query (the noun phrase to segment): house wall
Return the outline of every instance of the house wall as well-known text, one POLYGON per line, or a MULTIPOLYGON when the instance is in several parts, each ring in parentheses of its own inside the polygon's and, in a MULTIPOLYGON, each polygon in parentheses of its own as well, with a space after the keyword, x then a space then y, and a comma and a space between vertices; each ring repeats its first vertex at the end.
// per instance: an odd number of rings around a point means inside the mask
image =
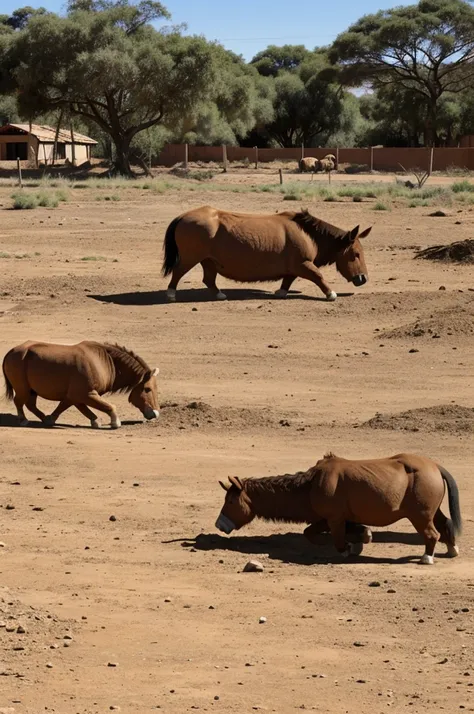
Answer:
MULTIPOLYGON (((51 164, 53 159, 54 143, 39 143, 39 162, 44 163, 51 164)), ((86 162, 89 157, 89 149, 88 145, 79 144, 75 144, 75 156, 76 164, 80 164, 86 162)), ((72 162, 72 144, 66 144, 66 158, 72 162)))

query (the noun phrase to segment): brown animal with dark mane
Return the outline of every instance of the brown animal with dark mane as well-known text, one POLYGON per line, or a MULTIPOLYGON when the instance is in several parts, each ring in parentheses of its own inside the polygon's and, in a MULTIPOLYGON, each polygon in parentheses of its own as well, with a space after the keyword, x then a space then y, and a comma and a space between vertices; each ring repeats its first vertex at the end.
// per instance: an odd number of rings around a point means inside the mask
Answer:
POLYGON ((252 479, 230 478, 230 484, 220 483, 226 492, 225 502, 215 526, 227 534, 249 523, 257 516, 266 520, 309 524, 304 533, 309 539, 329 528, 337 550, 345 557, 353 553, 361 553, 361 548, 354 549, 346 540, 346 522, 351 521, 379 527, 390 525, 406 517, 424 538, 425 552, 420 562, 424 564, 432 564, 438 538, 447 545, 448 555, 455 558, 459 552, 455 539, 462 527, 458 490, 455 480, 448 471, 428 458, 411 454, 398 454, 388 458, 372 460, 349 460, 328 454, 308 471, 289 475, 252 479), (451 519, 447 518, 440 509, 445 492, 447 487, 451 519))
POLYGON ((6 396, 15 403, 21 425, 29 425, 24 410, 24 405, 47 426, 53 426, 60 415, 73 405, 89 419, 93 428, 99 428, 98 419, 89 406, 110 415, 112 428, 119 428, 121 424, 114 406, 103 399, 102 395, 106 393, 122 392, 129 393, 129 401, 142 412, 147 420, 159 417, 156 376, 159 368, 152 370, 143 359, 130 350, 116 345, 85 341, 75 345, 64 345, 29 341, 9 350, 3 361, 3 370, 6 386, 6 396), (36 406, 37 396, 45 399, 60 402, 51 415, 47 416, 36 406))
POLYGON ((164 246, 163 275, 173 274, 166 293, 170 302, 176 301, 176 288, 181 278, 199 262, 204 269, 203 282, 210 290, 215 299, 222 300, 227 298, 216 286, 216 274, 241 282, 253 282, 283 280, 276 294, 285 298, 295 278, 300 277, 311 281, 319 287, 329 301, 334 301, 338 297, 325 280, 320 270, 323 266, 334 264, 341 275, 348 281, 358 286, 365 284, 368 278, 363 249, 360 240, 370 233, 371 227, 359 233, 359 226, 349 231, 339 228, 313 216, 306 210, 265 215, 231 213, 206 206, 185 213, 174 219, 167 229, 164 246))

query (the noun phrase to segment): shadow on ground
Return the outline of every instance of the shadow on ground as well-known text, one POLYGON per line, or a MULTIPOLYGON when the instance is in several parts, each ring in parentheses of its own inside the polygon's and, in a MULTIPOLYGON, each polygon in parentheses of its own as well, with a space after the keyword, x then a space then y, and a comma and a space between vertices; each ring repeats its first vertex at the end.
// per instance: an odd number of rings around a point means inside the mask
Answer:
MULTIPOLYGON (((227 551, 240 553, 248 555, 259 555, 266 554, 270 559, 286 563, 305 565, 348 562, 352 564, 365 563, 409 563, 419 560, 424 551, 423 542, 420 536, 416 533, 404 533, 388 531, 373 532, 373 544, 366 545, 364 552, 374 554, 369 556, 364 554, 347 559, 342 559, 335 553, 329 533, 319 536, 320 545, 311 545, 302 534, 297 533, 275 534, 267 536, 238 536, 226 537, 216 534, 201 534, 194 538, 188 539, 180 538, 166 543, 179 542, 182 547, 192 547, 204 551, 227 551), (413 547, 407 555, 399 558, 376 557, 377 549, 377 543, 402 543, 413 547)), ((440 551, 438 555, 443 555, 440 551)))
MULTIPOLYGON (((90 294, 88 298, 101 302, 122 305, 136 305, 140 306, 169 304, 166 298, 166 290, 158 291, 121 293, 104 295, 90 294)), ((226 288, 225 293, 229 301, 282 300, 269 291, 254 289, 226 288)), ((177 303, 198 303, 211 302, 208 290, 204 289, 185 289, 177 291, 177 303)), ((295 291, 291 291, 285 300, 303 300, 317 302, 327 302, 324 297, 313 296, 295 291)), ((338 293, 338 297, 342 298, 352 296, 354 293, 338 293)))

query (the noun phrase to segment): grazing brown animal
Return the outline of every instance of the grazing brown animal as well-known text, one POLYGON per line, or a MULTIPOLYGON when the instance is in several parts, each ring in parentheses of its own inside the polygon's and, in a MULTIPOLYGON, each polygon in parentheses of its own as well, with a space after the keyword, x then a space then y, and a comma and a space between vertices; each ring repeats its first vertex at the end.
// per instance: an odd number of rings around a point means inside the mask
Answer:
POLYGON ((462 527, 458 489, 455 481, 448 471, 428 458, 411 454, 400 454, 387 458, 372 460, 349 460, 328 454, 307 472, 290 475, 253 479, 230 478, 230 484, 219 483, 226 491, 225 501, 215 526, 227 534, 249 523, 257 516, 267 520, 310 524, 304 533, 310 538, 329 527, 337 550, 345 557, 354 552, 346 541, 345 523, 350 520, 370 526, 387 526, 403 518, 408 518, 425 540, 425 552, 420 562, 424 564, 434 564, 433 556, 438 539, 447 545, 448 555, 454 557, 460 554, 455 540, 462 527), (447 518, 440 509, 445 491, 447 487, 451 519, 447 518))
POLYGON ((199 262, 204 269, 203 282, 210 289, 214 299, 223 300, 227 297, 216 286, 216 274, 241 282, 252 282, 282 280, 281 286, 276 294, 280 297, 286 297, 291 285, 298 276, 316 284, 330 301, 336 300, 337 295, 323 278, 319 268, 334 263, 343 277, 357 286, 365 284, 368 278, 363 250, 360 240, 370 233, 371 227, 359 233, 359 226, 349 231, 338 228, 311 215, 308 211, 288 212, 266 215, 232 213, 205 206, 185 213, 173 220, 166 231, 164 250, 163 275, 173 274, 166 293, 170 302, 176 302, 176 288, 181 278, 199 262))
POLYGON ((301 173, 306 172, 310 172, 314 173, 319 171, 321 167, 320 166, 320 162, 317 158, 313 157, 304 157, 299 162, 299 168, 301 173))
POLYGON ((24 405, 47 426, 53 426, 62 412, 74 406, 91 421, 91 428, 99 428, 98 419, 90 407, 109 414, 111 419, 111 428, 115 429, 121 426, 115 407, 103 399, 102 395, 109 392, 130 392, 129 401, 142 412, 147 420, 159 417, 156 376, 159 369, 151 370, 143 359, 124 347, 87 341, 74 345, 63 345, 29 341, 10 350, 3 360, 3 370, 6 386, 6 397, 14 401, 22 427, 29 424, 24 412, 24 405), (48 417, 35 405, 38 396, 44 399, 61 402, 48 417))

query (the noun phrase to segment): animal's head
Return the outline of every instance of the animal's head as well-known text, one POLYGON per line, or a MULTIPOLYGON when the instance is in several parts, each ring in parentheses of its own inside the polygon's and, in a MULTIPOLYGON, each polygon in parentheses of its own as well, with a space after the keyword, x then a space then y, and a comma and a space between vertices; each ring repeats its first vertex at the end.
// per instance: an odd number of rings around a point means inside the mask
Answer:
POLYGON ((365 284, 368 279, 368 274, 362 245, 360 241, 371 233, 372 227, 368 228, 359 234, 359 226, 357 226, 340 239, 341 246, 336 259, 336 265, 337 269, 346 280, 359 287, 365 284))
POLYGON ((228 485, 219 480, 220 485, 226 492, 224 504, 215 525, 217 529, 229 535, 234 530, 238 530, 252 521, 254 517, 251 506, 249 497, 246 493, 242 483, 238 477, 230 476, 228 485))
POLYGON ((129 396, 129 402, 141 411, 145 418, 150 420, 159 417, 158 390, 156 375, 160 372, 156 367, 155 370, 147 372, 141 382, 132 389, 129 396))

